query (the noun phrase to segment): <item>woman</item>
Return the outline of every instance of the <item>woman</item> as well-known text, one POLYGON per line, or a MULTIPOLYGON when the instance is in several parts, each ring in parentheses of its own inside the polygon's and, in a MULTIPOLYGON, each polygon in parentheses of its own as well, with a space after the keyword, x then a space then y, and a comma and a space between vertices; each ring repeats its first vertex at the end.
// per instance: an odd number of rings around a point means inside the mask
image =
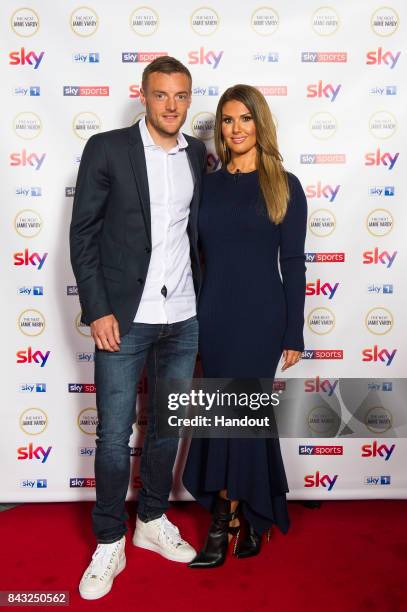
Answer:
MULTIPOLYGON (((205 264, 205 276, 199 302, 200 348, 204 376, 211 378, 273 378, 282 354, 284 370, 298 362, 303 348, 305 281, 305 263, 304 248, 307 212, 305 195, 298 179, 284 170, 277 143, 275 126, 266 100, 256 88, 246 85, 237 85, 226 90, 217 107, 215 127, 215 144, 223 169, 205 177, 199 223, 200 237, 205 264), (278 270, 279 258, 281 277, 278 270)), ((204 547, 190 564, 191 568, 215 567, 223 563, 231 536, 236 535, 234 552, 239 559, 259 553, 262 534, 275 524, 285 533, 289 527, 286 494, 288 489, 278 438, 252 439, 193 439, 183 478, 186 487, 198 501, 214 514, 204 547), (246 534, 237 540, 242 525, 246 534)))

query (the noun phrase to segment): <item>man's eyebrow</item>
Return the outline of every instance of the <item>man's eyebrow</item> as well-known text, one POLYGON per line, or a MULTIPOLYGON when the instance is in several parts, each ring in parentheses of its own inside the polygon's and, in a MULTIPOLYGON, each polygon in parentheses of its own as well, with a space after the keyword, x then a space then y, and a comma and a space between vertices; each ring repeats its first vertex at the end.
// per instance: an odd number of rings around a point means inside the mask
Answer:
MULTIPOLYGON (((154 95, 155 94, 160 93, 158 94, 163 94, 168 95, 168 92, 160 90, 153 90, 154 95)), ((183 91, 176 92, 175 95, 184 94, 190 95, 188 94, 190 93, 186 90, 181 90, 183 91)))

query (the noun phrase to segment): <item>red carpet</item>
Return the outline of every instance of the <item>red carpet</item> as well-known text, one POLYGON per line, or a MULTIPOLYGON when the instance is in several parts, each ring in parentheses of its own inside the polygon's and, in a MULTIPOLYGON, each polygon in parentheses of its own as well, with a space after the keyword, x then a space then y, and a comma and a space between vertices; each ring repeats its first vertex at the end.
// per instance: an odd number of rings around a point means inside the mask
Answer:
MULTIPOLYGON (((94 547, 90 518, 91 503, 25 504, 0 514, 0 529, 2 553, 0 590, 64 590, 70 592, 71 604, 68 609, 152 612, 202 612, 250 612, 272 610, 276 612, 312 611, 317 612, 361 612, 365 611, 398 612, 407 610, 407 501, 332 501, 323 503, 321 509, 309 510, 297 503, 290 503, 292 528, 286 537, 275 531, 269 544, 265 544, 258 557, 241 561, 229 556, 224 566, 213 570, 190 570, 186 566, 164 560, 156 554, 133 547, 129 538, 127 544, 127 568, 115 581, 112 591, 105 598, 95 601, 83 601, 78 594, 77 585, 94 547)), ((182 535, 196 547, 203 541, 210 515, 193 503, 179 503, 168 512, 169 517, 180 526, 182 535)), ((130 513, 134 512, 134 505, 130 505, 130 513)))

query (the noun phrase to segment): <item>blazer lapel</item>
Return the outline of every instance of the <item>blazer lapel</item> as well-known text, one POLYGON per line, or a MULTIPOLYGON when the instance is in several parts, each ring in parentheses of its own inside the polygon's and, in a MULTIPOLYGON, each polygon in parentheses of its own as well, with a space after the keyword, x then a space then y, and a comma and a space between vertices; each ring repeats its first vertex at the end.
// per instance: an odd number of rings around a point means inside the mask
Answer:
POLYGON ((130 128, 129 151, 129 155, 136 183, 143 216, 144 220, 147 237, 151 247, 151 218, 150 201, 148 180, 146 162, 143 143, 141 139, 138 123, 130 128))

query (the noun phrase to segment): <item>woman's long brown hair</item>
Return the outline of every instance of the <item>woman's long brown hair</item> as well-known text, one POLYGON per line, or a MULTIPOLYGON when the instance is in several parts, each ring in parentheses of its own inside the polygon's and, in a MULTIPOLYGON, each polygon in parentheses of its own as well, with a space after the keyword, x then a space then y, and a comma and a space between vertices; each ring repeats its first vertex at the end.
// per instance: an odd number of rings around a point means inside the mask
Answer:
POLYGON ((276 130, 270 109, 265 98, 259 90, 252 86, 242 84, 238 84, 227 89, 220 98, 216 111, 215 130, 214 134, 216 151, 224 168, 230 162, 230 151, 227 147, 222 136, 222 111, 225 103, 234 100, 239 101, 245 105, 252 115, 256 128, 257 167, 258 171, 260 188, 265 201, 269 218, 276 224, 281 223, 286 213, 289 196, 289 189, 287 177, 282 162, 282 157, 278 149, 276 130))

